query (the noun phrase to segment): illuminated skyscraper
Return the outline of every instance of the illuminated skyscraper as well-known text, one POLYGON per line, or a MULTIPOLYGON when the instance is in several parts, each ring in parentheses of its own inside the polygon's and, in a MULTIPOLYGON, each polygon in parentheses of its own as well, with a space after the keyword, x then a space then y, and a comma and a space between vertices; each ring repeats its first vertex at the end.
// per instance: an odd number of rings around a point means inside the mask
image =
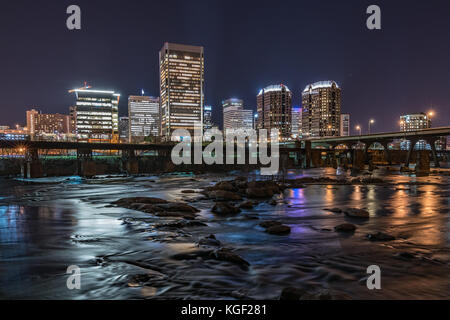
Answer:
POLYGON ((288 87, 282 84, 280 85, 273 85, 261 90, 257 96, 258 127, 260 129, 266 129, 270 131, 271 129, 275 128, 279 130, 280 137, 286 139, 291 138, 292 130, 292 94, 288 87))
POLYGON ((302 133, 304 138, 311 137, 340 136, 341 97, 341 90, 335 81, 322 81, 306 86, 302 94, 302 133))
POLYGON ((350 114, 341 114, 340 121, 340 130, 341 136, 350 136, 350 114))
POLYGON ((223 110, 223 114, 224 130, 225 135, 228 133, 235 133, 238 131, 242 131, 246 133, 253 129, 253 114, 252 110, 248 110, 243 108, 243 101, 239 99, 232 98, 222 101, 223 110))
MULTIPOLYGON (((179 129, 187 129, 193 136, 194 124, 198 122, 201 127, 203 123, 204 89, 204 47, 167 43, 166 42, 160 52, 160 88, 161 110, 161 134, 164 140, 169 141, 174 130, 179 129)), ((174 137, 174 140, 179 140, 183 137, 174 137)))
POLYGON ((160 109, 159 98, 156 98, 148 96, 129 96, 128 101, 129 131, 130 142, 137 143, 143 142, 145 138, 150 137, 154 138, 159 136, 160 128, 160 109))
POLYGON ((204 106, 203 121, 204 131, 211 129, 214 125, 212 121, 212 106, 204 106))
POLYGON ((34 109, 26 111, 28 133, 32 136, 47 135, 58 135, 65 134, 69 133, 70 124, 70 120, 69 115, 57 114, 44 114, 34 109))
POLYGON ((119 134, 120 142, 124 143, 128 143, 129 141, 129 117, 120 117, 119 120, 119 134))
POLYGON ((71 115, 74 120, 75 128, 78 139, 82 141, 97 142, 119 142, 118 111, 118 107, 120 95, 112 91, 93 90, 86 86, 85 88, 75 89, 68 92, 76 94, 76 105, 71 108, 71 115))
MULTIPOLYGON (((404 115, 400 116, 400 131, 405 132, 418 131, 426 129, 431 128, 431 118, 425 113, 416 113, 412 114, 404 115)), ((427 142, 420 139, 415 146, 415 150, 423 150, 427 149, 427 142)), ((401 142, 401 149, 408 150, 410 146, 410 141, 405 140, 401 142)))
POLYGON ((296 138, 301 137, 301 127, 302 113, 302 109, 299 107, 293 107, 292 110, 292 122, 291 126, 292 130, 291 133, 293 138, 296 138))

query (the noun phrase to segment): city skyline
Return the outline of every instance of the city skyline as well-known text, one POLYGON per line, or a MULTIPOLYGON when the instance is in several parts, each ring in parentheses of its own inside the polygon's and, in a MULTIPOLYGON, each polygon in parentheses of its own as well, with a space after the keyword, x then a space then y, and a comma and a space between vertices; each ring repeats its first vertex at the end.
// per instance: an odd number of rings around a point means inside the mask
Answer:
MULTIPOLYGON (((108 2, 107 13, 124 16, 120 23, 105 21, 101 0, 97 5, 80 0, 79 4, 83 11, 83 28, 78 33, 70 32, 65 28, 58 28, 60 21, 54 17, 60 7, 45 9, 36 4, 26 3, 30 10, 21 13, 19 3, 7 4, 4 10, 10 13, 3 22, 15 31, 14 37, 3 28, 0 32, 10 46, 0 54, 4 72, 0 76, 0 84, 4 94, 1 106, 12 110, 1 122, 12 126, 23 121, 22 115, 25 110, 38 106, 46 113, 65 113, 72 100, 66 91, 87 81, 97 88, 112 88, 125 96, 137 94, 141 87, 152 96, 159 95, 158 53, 164 41, 205 46, 205 104, 218 106, 225 97, 239 97, 255 112, 256 106, 254 95, 271 83, 284 83, 293 91, 293 105, 299 104, 302 89, 306 84, 331 78, 343 87, 342 111, 352 114, 353 124, 358 123, 364 127, 368 117, 377 119, 374 131, 391 131, 397 127, 398 117, 402 114, 433 109, 437 114, 435 127, 450 122, 450 114, 446 113, 448 97, 447 60, 439 57, 449 56, 450 48, 443 31, 449 23, 444 14, 448 9, 449 3, 439 2, 433 12, 420 10, 420 5, 378 1, 383 8, 383 30, 371 32, 365 28, 366 4, 336 3, 327 0, 321 4, 286 2, 293 10, 282 12, 288 16, 279 21, 282 9, 273 9, 263 0, 259 6, 229 2, 208 3, 200 1, 193 4, 173 3, 180 11, 195 12, 204 19, 188 21, 178 11, 166 21, 160 17, 146 23, 134 18, 150 10, 158 11, 158 4, 108 2), (217 17, 225 16, 227 12, 239 17, 248 16, 248 28, 242 29, 243 22, 230 26, 217 17), (33 60, 29 61, 24 49, 24 42, 34 44, 33 60), (258 42, 263 36, 274 39, 281 47, 263 45, 258 42), (279 22, 272 28, 254 22, 263 18, 279 22), (314 42, 317 49, 309 52, 302 49, 302 41, 314 42), (54 37, 36 34, 30 24, 52 33, 54 37), (430 24, 415 26, 415 19, 429 17, 430 24), (14 17, 20 12, 21 17, 20 26, 14 17), (237 6, 241 9, 237 13, 232 9, 237 6), (327 41, 316 41, 319 36, 327 41), (285 35, 282 30, 293 31, 285 35), (364 110, 372 110, 369 116, 364 110)), ((213 110, 213 121, 222 125, 221 110, 213 110)), ((119 108, 120 117, 126 114, 126 101, 122 98, 119 108)))

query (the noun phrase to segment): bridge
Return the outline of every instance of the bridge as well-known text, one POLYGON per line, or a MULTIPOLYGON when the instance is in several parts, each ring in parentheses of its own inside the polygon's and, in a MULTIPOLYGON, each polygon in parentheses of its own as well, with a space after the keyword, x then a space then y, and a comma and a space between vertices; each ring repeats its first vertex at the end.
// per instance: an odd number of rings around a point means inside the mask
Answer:
POLYGON ((435 143, 441 137, 450 135, 450 127, 440 127, 438 128, 433 128, 416 131, 391 132, 383 133, 378 133, 367 135, 336 137, 312 138, 303 140, 307 149, 311 143, 313 147, 326 145, 333 149, 339 146, 344 146, 348 149, 352 149, 353 147, 362 143, 364 146, 366 155, 371 146, 375 143, 381 144, 388 155, 389 159, 389 152, 388 144, 391 143, 395 140, 408 140, 411 142, 409 146, 407 157, 405 162, 405 166, 409 166, 412 152, 418 141, 426 141, 430 146, 433 159, 436 167, 440 167, 437 158, 435 143))
MULTIPOLYGON (((412 153, 417 142, 423 140, 430 144, 432 157, 436 167, 439 167, 435 143, 440 137, 450 135, 450 127, 442 127, 408 132, 396 132, 378 133, 367 135, 335 137, 311 138, 281 145, 280 152, 282 162, 294 153, 297 162, 301 161, 303 167, 309 168, 313 157, 319 157, 325 145, 332 152, 333 164, 337 153, 347 151, 352 153, 351 159, 355 165, 355 158, 362 158, 364 162, 368 162, 368 151, 374 143, 380 143, 383 147, 389 163, 391 163, 391 151, 387 145, 397 139, 403 139, 411 141, 404 166, 409 167, 412 153), (363 156, 359 155, 360 151, 353 147, 364 143, 363 156), (313 150, 317 147, 322 147, 322 150, 313 150), (339 146, 345 146, 345 148, 335 148, 339 146)), ((92 160, 93 151, 120 151, 123 160, 128 172, 133 173, 139 173, 139 166, 136 156, 136 151, 154 151, 157 158, 165 162, 170 161, 170 153, 175 143, 134 144, 124 143, 98 143, 51 141, 13 140, 0 140, 0 149, 9 149, 18 150, 25 155, 23 167, 24 175, 31 177, 36 177, 42 174, 42 165, 39 159, 39 150, 76 150, 77 159, 80 163, 79 167, 91 167, 95 169, 95 165, 92 160)))

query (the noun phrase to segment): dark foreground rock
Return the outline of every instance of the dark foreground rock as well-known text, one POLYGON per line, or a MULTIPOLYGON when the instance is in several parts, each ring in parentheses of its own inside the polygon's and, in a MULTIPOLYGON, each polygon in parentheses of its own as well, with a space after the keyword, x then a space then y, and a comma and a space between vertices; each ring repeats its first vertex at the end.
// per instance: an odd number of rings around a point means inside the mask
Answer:
POLYGON ((277 226, 273 226, 266 229, 266 232, 273 235, 285 235, 290 234, 291 230, 292 229, 288 226, 284 225, 275 225, 277 226))
POLYGON ((368 219, 370 218, 370 215, 368 211, 363 209, 353 208, 349 208, 344 211, 344 213, 348 216, 353 218, 368 219))
POLYGON ((356 226, 352 224, 346 223, 344 224, 339 225, 334 228, 336 232, 349 233, 354 233, 356 229, 356 226))
POLYGON ((280 295, 280 300, 348 300, 352 299, 348 295, 340 293, 335 292, 330 290, 322 290, 315 292, 309 292, 303 289, 291 287, 288 287, 283 289, 280 295))
POLYGON ((203 238, 199 240, 198 245, 209 246, 215 246, 219 247, 221 246, 221 242, 219 240, 218 241, 214 235, 210 235, 210 236, 203 238))
POLYGON ((114 204, 123 207, 129 206, 133 204, 165 204, 169 201, 162 199, 150 197, 132 197, 130 198, 122 198, 112 203, 114 204))
POLYGON ((244 269, 248 269, 249 263, 241 257, 229 249, 225 248, 214 250, 200 250, 192 252, 186 253, 182 253, 172 256, 173 259, 178 260, 195 260, 199 258, 206 260, 212 259, 216 260, 229 262, 235 264, 244 269))
POLYGON ((217 201, 237 201, 242 200, 242 198, 238 193, 230 191, 222 190, 215 190, 213 191, 207 192, 206 194, 208 197, 217 201))
POLYGON ((219 215, 232 215, 240 213, 241 211, 240 209, 228 203, 222 202, 224 203, 218 203, 212 208, 212 212, 219 215))
POLYGON ((394 236, 385 233, 379 232, 378 233, 372 234, 367 234, 367 239, 371 241, 392 241, 396 239, 394 236))
POLYGON ((327 208, 323 210, 335 213, 342 213, 343 211, 342 209, 338 208, 327 208))
POLYGON ((242 203, 239 205, 239 208, 244 209, 253 209, 254 205, 255 204, 251 201, 247 201, 242 203))
POLYGON ((259 224, 260 226, 266 229, 271 227, 276 226, 282 225, 281 222, 275 221, 264 221, 259 224))

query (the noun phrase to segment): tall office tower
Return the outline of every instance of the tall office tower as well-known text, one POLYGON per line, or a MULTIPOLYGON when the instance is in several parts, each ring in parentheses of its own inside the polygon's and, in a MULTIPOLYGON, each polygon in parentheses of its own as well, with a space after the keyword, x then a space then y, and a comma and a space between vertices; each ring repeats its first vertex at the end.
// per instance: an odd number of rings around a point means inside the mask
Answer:
POLYGON ((292 94, 288 87, 282 84, 280 85, 273 85, 261 90, 257 96, 258 127, 260 129, 266 129, 270 131, 271 129, 275 128, 279 130, 280 137, 283 139, 287 139, 291 138, 292 114, 292 94))
POLYGON ((119 120, 119 138, 120 142, 124 143, 128 143, 129 141, 129 117, 120 117, 119 120))
POLYGON ((214 125, 212 121, 212 106, 204 106, 203 121, 203 130, 205 131, 211 129, 214 125))
POLYGON ((69 133, 70 121, 69 115, 57 114, 44 114, 34 109, 26 111, 27 125, 28 131, 31 136, 44 135, 52 135, 65 134, 69 133))
MULTIPOLYGON (((404 115, 400 116, 400 131, 405 132, 418 131, 426 129, 431 128, 431 118, 425 113, 417 113, 413 114, 404 115)), ((423 150, 427 149, 427 145, 426 141, 421 140, 416 144, 415 149, 418 150, 423 150)), ((402 141, 401 145, 401 149, 408 150, 410 145, 410 141, 402 141)))
POLYGON ((160 126, 160 115, 159 108, 160 110, 159 98, 156 98, 148 96, 129 96, 128 101, 129 131, 129 135, 131 143, 138 143, 142 142, 147 138, 155 138, 159 136, 160 126))
POLYGON ((313 137, 340 136, 341 95, 341 90, 336 82, 332 81, 322 81, 307 86, 302 93, 302 133, 304 138, 313 137))
POLYGON ((301 137, 301 131, 302 109, 299 107, 293 107, 292 110, 292 122, 291 129, 292 127, 291 136, 295 139, 301 137))
POLYGON ((350 136, 350 114, 341 114, 340 121, 340 130, 341 136, 350 136))
POLYGON ((76 105, 71 110, 71 115, 74 120, 77 136, 80 141, 97 142, 118 142, 119 138, 118 117, 118 107, 120 95, 112 91, 93 90, 86 86, 85 88, 75 89, 68 92, 76 94, 76 105))
POLYGON ((239 99, 232 98, 222 101, 223 110, 223 114, 224 130, 225 135, 228 133, 232 134, 241 131, 245 133, 249 133, 249 131, 253 129, 253 110, 248 110, 243 108, 243 101, 239 99))
POLYGON ((165 43, 159 54, 160 70, 160 88, 161 110, 161 135, 165 141, 176 140, 182 140, 184 137, 171 137, 174 130, 179 129, 187 129, 193 137, 195 122, 202 126, 203 122, 204 90, 204 47, 165 43))

